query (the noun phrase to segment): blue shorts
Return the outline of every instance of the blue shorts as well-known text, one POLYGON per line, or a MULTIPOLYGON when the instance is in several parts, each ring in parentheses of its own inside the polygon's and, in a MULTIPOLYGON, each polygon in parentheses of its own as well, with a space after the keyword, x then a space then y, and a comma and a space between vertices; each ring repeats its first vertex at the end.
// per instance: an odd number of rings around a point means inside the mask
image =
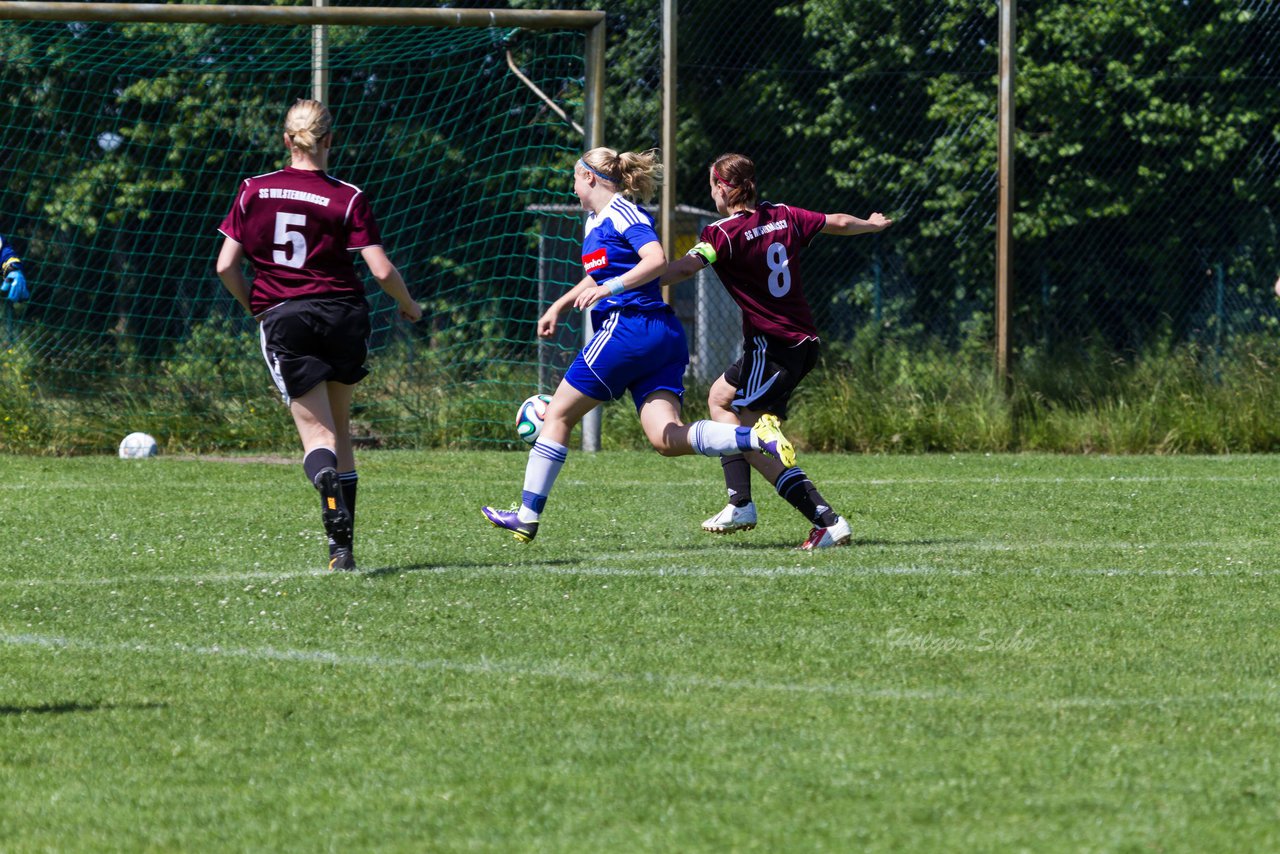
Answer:
POLYGON ((565 380, 574 388, 588 397, 599 400, 616 400, 629 390, 638 411, 647 397, 657 391, 670 391, 683 400, 683 377, 689 361, 688 349, 683 327, 670 309, 644 312, 625 308, 608 311, 589 342, 577 356, 565 375, 565 380))

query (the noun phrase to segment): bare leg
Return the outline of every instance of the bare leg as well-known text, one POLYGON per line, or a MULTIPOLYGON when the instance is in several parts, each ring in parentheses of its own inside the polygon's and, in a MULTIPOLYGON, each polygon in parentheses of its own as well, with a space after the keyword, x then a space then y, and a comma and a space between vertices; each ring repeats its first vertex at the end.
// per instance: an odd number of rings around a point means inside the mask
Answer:
POLYGON ((548 439, 562 445, 567 445, 573 428, 593 409, 603 401, 588 397, 566 382, 562 380, 548 405, 543 427, 540 437, 548 439))
POLYGON ((327 382, 326 386, 329 400, 334 432, 335 446, 339 472, 355 470, 355 463, 350 431, 350 415, 355 386, 336 382, 327 382))
POLYGON ((689 441, 689 426, 684 424, 681 419, 681 403, 676 395, 667 391, 659 391, 648 396, 640 408, 639 415, 643 429, 652 446, 663 456, 681 456, 695 453, 689 441))
POLYGON ((317 385, 301 396, 290 400, 290 409, 303 446, 304 456, 317 448, 328 448, 337 452, 337 440, 335 419, 329 393, 328 382, 317 385))

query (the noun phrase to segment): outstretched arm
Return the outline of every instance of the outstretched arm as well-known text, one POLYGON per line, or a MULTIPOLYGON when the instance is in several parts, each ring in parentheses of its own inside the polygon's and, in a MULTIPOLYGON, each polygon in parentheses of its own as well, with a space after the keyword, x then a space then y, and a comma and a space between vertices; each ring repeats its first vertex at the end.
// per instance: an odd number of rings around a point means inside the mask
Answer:
POLYGON ((692 277, 705 266, 706 262, 699 255, 687 254, 668 264, 666 272, 661 277, 660 284, 664 286, 676 284, 692 277))
POLYGON ((21 267, 21 261, 14 250, 5 240, 3 236, 0 236, 0 271, 7 274, 12 269, 21 267))
POLYGON ((598 287, 592 276, 587 275, 572 288, 556 300, 544 313, 538 321, 538 336, 545 338, 550 337, 554 334, 560 314, 572 305, 583 292, 598 287))
POLYGON ((571 306, 581 310, 587 310, 599 300, 652 280, 656 276, 661 276, 666 267, 666 259, 660 243, 651 241, 638 249, 641 261, 622 275, 598 284, 592 276, 587 275, 551 305, 538 321, 538 335, 545 338, 553 335, 561 313, 571 306))
POLYGON ((878 212, 874 212, 865 220, 847 214, 839 213, 826 215, 826 224, 820 231, 825 234, 844 235, 852 235, 876 232, 883 230, 891 225, 893 220, 887 218, 878 212))

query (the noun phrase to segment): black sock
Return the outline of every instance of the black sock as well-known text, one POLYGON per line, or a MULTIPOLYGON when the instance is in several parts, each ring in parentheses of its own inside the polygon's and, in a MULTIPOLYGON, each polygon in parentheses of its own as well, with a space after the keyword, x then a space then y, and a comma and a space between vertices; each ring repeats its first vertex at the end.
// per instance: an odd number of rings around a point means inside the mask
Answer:
POLYGON ((303 463, 304 470, 310 483, 315 486, 315 480, 319 473, 326 468, 332 468, 336 470, 337 464, 337 458, 335 452, 328 448, 315 448, 305 456, 303 463))
POLYGON ((778 495, 788 502, 816 526, 829 527, 836 523, 836 514, 826 503, 816 488, 800 468, 792 467, 784 471, 778 478, 775 485, 778 495))
MULTIPOLYGON (((339 473, 339 480, 341 484, 343 499, 352 517, 352 542, 354 539, 354 530, 356 510, 356 501, 358 482, 358 476, 356 470, 339 473)), ((330 540, 330 550, 331 554, 336 547, 336 543, 330 540)))
POLYGON ((343 498, 350 513, 354 518, 356 510, 356 501, 358 482, 358 473, 353 469, 352 471, 339 473, 339 479, 342 486, 343 498))
POLYGON ((750 477, 751 477, 751 467, 743 454, 735 454, 721 457, 721 461, 730 503, 738 507, 744 506, 752 501, 750 477))
POLYGON ((814 520, 815 524, 825 527, 830 527, 836 524, 838 516, 821 495, 812 482, 806 479, 805 484, 809 499, 814 505, 817 511, 817 516, 814 520))

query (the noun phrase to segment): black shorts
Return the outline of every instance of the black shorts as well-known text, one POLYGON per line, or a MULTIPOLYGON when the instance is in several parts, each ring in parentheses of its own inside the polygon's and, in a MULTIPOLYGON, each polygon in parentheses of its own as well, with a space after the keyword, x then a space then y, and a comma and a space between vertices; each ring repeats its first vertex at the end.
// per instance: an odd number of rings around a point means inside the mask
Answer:
POLYGON ((263 355, 273 380, 286 402, 301 396, 322 382, 332 381, 354 385, 370 373, 365 366, 371 329, 368 305, 362 297, 321 298, 287 300, 260 314, 260 338, 263 355))
POLYGON ((820 347, 817 338, 796 343, 759 335, 743 342, 743 355, 724 372, 725 379, 737 389, 732 405, 735 410, 746 409, 774 414, 779 418, 785 418, 791 396, 798 384, 816 365, 820 347))

